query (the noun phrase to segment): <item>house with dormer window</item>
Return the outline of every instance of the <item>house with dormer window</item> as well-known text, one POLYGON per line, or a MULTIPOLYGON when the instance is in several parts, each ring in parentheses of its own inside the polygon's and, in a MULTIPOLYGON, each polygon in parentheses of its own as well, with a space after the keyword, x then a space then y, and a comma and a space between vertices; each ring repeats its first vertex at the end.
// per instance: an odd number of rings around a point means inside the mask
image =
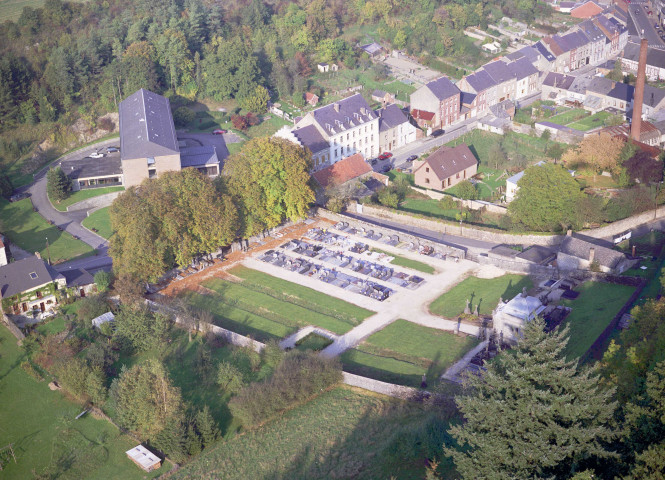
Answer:
POLYGON ((8 314, 42 313, 50 310, 57 304, 55 292, 66 287, 66 278, 50 266, 38 256, 34 255, 8 264, 0 267, 0 291, 3 311, 8 314))

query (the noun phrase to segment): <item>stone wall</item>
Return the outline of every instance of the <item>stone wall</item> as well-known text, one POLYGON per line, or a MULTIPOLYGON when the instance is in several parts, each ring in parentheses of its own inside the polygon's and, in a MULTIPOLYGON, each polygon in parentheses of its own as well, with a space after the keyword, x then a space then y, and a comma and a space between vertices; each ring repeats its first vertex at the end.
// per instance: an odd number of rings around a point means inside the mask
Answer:
POLYGON ((71 205, 67 209, 67 211, 86 210, 97 209, 105 207, 110 206, 115 199, 123 192, 121 191, 117 191, 84 200, 71 205))
MULTIPOLYGON (((475 210, 479 210, 483 208, 490 212, 501 214, 507 214, 507 208, 489 202, 472 200, 461 200, 464 207, 466 207, 475 210)), ((446 196, 450 196, 450 195, 442 192, 411 186, 411 189, 428 196, 433 199, 438 200, 446 196)), ((461 201, 459 200, 455 198, 456 201, 461 201)))
POLYGON ((491 257, 484 255, 478 255, 478 262, 481 264, 487 264, 494 265, 504 270, 515 273, 531 274, 536 275, 542 275, 546 276, 554 274, 557 271, 555 267, 539 265, 534 263, 527 263, 520 261, 516 261, 491 257))
POLYGON ((16 338, 20 345, 25 336, 21 330, 11 321, 3 311, 2 313, 2 322, 16 338))
POLYGON ((660 206, 654 213, 653 209, 633 216, 625 219, 616 221, 606 226, 594 229, 579 231, 580 234, 595 238, 601 238, 612 237, 647 223, 656 219, 665 217, 665 206, 660 206))
POLYGON ((430 392, 409 387, 388 383, 373 379, 352 374, 347 372, 343 372, 343 383, 352 386, 397 398, 405 400, 418 401, 427 400, 433 396, 430 392))

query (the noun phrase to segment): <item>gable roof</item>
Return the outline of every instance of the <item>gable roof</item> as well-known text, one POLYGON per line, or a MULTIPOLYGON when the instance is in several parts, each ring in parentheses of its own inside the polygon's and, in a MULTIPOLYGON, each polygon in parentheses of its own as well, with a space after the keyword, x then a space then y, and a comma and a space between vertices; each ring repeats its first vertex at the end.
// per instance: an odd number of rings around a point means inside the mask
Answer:
POLYGON ((549 62, 555 61, 555 57, 547 48, 541 41, 534 43, 533 46, 543 57, 543 58, 549 62))
POLYGON ((577 18, 589 18, 602 12, 604 9, 592 1, 588 1, 583 4, 579 6, 572 9, 570 13, 571 16, 577 18))
POLYGON ((358 93, 328 105, 319 108, 309 113, 319 125, 321 130, 333 135, 375 119, 376 115, 369 106, 361 94, 358 93))
POLYGON ((438 178, 442 180, 455 174, 478 163, 477 159, 465 143, 462 143, 453 148, 444 145, 428 156, 425 160, 415 171, 419 170, 426 165, 430 167, 438 178))
POLYGON ((543 81, 543 85, 553 87, 560 88, 566 90, 570 87, 575 79, 575 77, 569 75, 561 74, 563 73, 549 72, 543 81))
POLYGON ((94 283, 94 277, 86 270, 82 268, 77 268, 73 269, 69 269, 62 272, 62 275, 65 277, 66 283, 68 287, 79 286, 84 286, 89 285, 94 283))
POLYGON ((332 165, 316 172, 312 174, 313 178, 324 188, 331 186, 340 185, 368 173, 373 170, 360 153, 357 153, 339 161, 332 165))
POLYGON ((578 27, 592 42, 597 42, 603 40, 606 38, 604 34, 596 25, 592 20, 588 19, 579 24, 578 27))
POLYGON ((428 121, 432 121, 436 113, 425 111, 426 110, 412 109, 411 114, 414 119, 428 121))
POLYGON ((461 94, 461 103, 467 105, 471 105, 477 96, 476 94, 462 91, 461 94))
POLYGON ((119 111, 120 147, 122 160, 170 155, 179 153, 178 143, 169 102, 167 98, 144 89, 141 89, 128 97, 119 104, 119 111))
POLYGON ((487 64, 483 66, 483 70, 487 72, 494 81, 498 84, 506 82, 511 80, 514 78, 510 70, 504 62, 499 61, 495 61, 487 64))
POLYGON ((481 92, 490 88, 497 84, 495 81, 485 70, 481 69, 474 73, 464 77, 466 81, 477 93, 481 93, 481 92))
POLYGON ((455 95, 459 95, 460 91, 447 77, 442 77, 426 84, 426 87, 435 95, 437 99, 441 101, 446 99, 455 95))
POLYGON ((532 75, 537 75, 539 72, 528 59, 523 57, 506 65, 509 71, 517 80, 521 80, 532 75))
POLYGON ((181 150, 181 167, 194 167, 199 166, 219 164, 220 162, 216 152, 216 148, 211 145, 186 147, 181 150))
MULTIPOLYGON (((647 65, 661 68, 665 68, 665 51, 656 48, 648 47, 647 52, 647 65)), ((639 53, 640 45, 633 42, 628 42, 624 48, 621 57, 635 62, 639 62, 639 53)))
POLYGON ((566 236, 560 246, 560 252, 566 254, 588 261, 591 248, 595 248, 594 259, 600 265, 609 268, 615 268, 620 261, 626 257, 623 253, 570 236, 566 236))
POLYGON ((376 111, 379 117, 379 131, 384 131, 402 124, 409 121, 403 111, 396 104, 392 104, 380 109, 376 111))
POLYGON ((311 100, 315 99, 315 100, 317 103, 319 99, 318 95, 315 94, 311 92, 305 92, 304 96, 306 101, 309 103, 311 100))
POLYGON ((650 85, 645 85, 644 90, 644 95, 643 104, 654 107, 661 103, 665 98, 665 89, 661 89, 650 85))
POLYGON ((292 132, 300 142, 302 146, 308 148, 314 154, 322 150, 329 148, 329 144, 323 137, 317 128, 313 125, 308 125, 308 126, 293 130, 292 132))
POLYGON ((0 267, 0 293, 3 298, 31 290, 45 284, 46 284, 65 277, 46 264, 44 260, 40 259, 33 255, 0 267))
POLYGON ((386 93, 386 92, 382 90, 377 89, 372 92, 372 97, 379 97, 381 98, 385 97, 386 93))

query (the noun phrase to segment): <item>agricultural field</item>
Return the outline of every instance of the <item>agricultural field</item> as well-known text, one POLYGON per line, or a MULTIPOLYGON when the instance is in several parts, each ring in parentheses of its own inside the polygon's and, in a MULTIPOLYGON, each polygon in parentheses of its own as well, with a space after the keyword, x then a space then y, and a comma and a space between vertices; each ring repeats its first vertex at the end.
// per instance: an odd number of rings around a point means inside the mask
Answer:
POLYGON ((4 199, 0 199, 0 231, 7 236, 10 241, 28 252, 39 252, 44 259, 50 257, 52 263, 57 264, 74 258, 92 255, 94 251, 90 246, 81 241, 76 239, 70 234, 64 231, 60 231, 57 227, 48 223, 41 215, 33 211, 32 203, 30 198, 11 203, 4 199), (47 251, 46 242, 48 237, 49 248, 47 251))
POLYGON ((350 478, 358 479, 395 478, 406 480, 422 479, 425 475, 425 458, 436 458, 441 461, 438 471, 442 478, 455 478, 454 468, 449 459, 442 458, 441 449, 447 438, 448 421, 418 404, 403 402, 361 390, 342 386, 324 393, 306 404, 298 406, 260 427, 220 443, 206 451, 172 475, 173 480, 196 478, 251 479, 266 478, 279 479, 350 478))
POLYGON ((81 201, 114 192, 123 191, 125 187, 119 186, 115 186, 111 187, 105 187, 80 190, 72 193, 64 200, 59 203, 51 201, 51 203, 55 209, 62 212, 67 211, 67 208, 72 205, 81 201))
POLYGON ((169 470, 169 464, 150 474, 144 473, 127 458, 124 452, 136 445, 136 441, 123 434, 110 423, 87 414, 76 420, 76 416, 83 410, 81 406, 68 400, 59 391, 50 391, 47 380, 38 381, 21 368, 21 363, 26 360, 25 352, 16 345, 16 340, 4 326, 0 326, 0 344, 2 348, 0 359, 0 401, 2 405, 0 412, 0 446, 12 444, 16 459, 16 463, 5 455, 1 456, 3 479, 26 479, 41 475, 45 478, 80 478, 104 480, 110 478, 137 479, 153 478, 169 470))
POLYGON ((433 314, 449 318, 454 318, 463 313, 468 298, 472 312, 477 304, 480 315, 489 315, 497 305, 500 297, 506 301, 521 293, 523 288, 531 289, 534 285, 528 276, 515 274, 507 274, 500 277, 489 279, 483 279, 472 276, 467 278, 434 300, 428 307, 433 314))
POLYGON ((111 225, 109 211, 109 207, 104 207, 94 212, 84 219, 82 223, 83 226, 91 230, 104 238, 108 239, 112 236, 113 232, 111 225))
POLYGON ((217 325, 261 341, 284 338, 304 326, 313 325, 321 327, 338 334, 344 334, 373 313, 367 310, 309 288, 300 286, 257 271, 238 266, 229 272, 245 280, 240 283, 219 279, 211 279, 202 284, 210 290, 205 294, 190 292, 186 294, 189 303, 197 308, 211 312, 217 325))
MULTIPOLYGON (((0 23, 4 23, 6 21, 15 21, 19 18, 24 7, 39 8, 43 6, 46 0, 0 0, 0 23)), ((87 0, 74 0, 80 2, 84 2, 87 0)))
POLYGON ((341 356, 345 371, 391 383, 395 383, 418 388, 421 384, 422 376, 426 374, 430 386, 438 382, 440 375, 451 365, 477 344, 478 340, 473 337, 457 336, 451 333, 414 324, 400 319, 372 335, 355 349, 348 350, 341 356))

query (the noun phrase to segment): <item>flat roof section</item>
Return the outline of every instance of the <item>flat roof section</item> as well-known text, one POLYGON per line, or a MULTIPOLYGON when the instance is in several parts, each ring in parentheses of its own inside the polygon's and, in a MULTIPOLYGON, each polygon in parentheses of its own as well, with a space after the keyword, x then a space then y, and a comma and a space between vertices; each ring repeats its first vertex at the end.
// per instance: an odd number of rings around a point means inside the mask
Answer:
POLYGON ((114 154, 109 154, 101 158, 91 158, 87 157, 77 160, 66 160, 61 162, 61 167, 63 171, 69 178, 74 179, 94 178, 116 176, 122 175, 122 166, 119 152, 114 154))

